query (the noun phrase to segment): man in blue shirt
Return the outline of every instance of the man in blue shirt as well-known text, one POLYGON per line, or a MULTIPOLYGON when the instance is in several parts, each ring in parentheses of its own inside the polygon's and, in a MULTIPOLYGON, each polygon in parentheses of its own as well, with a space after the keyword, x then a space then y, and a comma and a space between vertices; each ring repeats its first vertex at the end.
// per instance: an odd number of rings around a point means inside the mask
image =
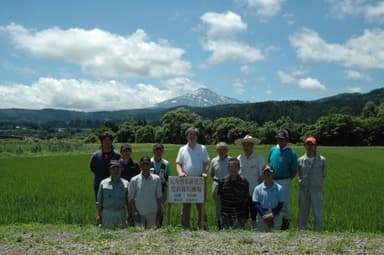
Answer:
POLYGON ((262 177, 264 181, 256 187, 253 193, 252 199, 255 203, 256 209, 258 211, 257 230, 264 232, 279 229, 281 228, 281 219, 280 212, 283 206, 282 186, 273 181, 274 170, 270 166, 266 166, 263 171, 262 177))
POLYGON ((97 219, 96 217, 97 224, 99 224, 104 228, 109 228, 113 229, 118 228, 126 228, 126 212, 128 209, 128 189, 129 183, 125 179, 121 178, 121 172, 122 170, 119 161, 111 161, 110 170, 110 177, 107 178, 101 181, 98 191, 96 204, 97 212, 97 219))
POLYGON ((277 140, 277 145, 272 147, 269 153, 268 159, 268 163, 274 171, 274 181, 282 186, 282 190, 284 201, 284 205, 282 211, 282 224, 281 229, 285 230, 289 228, 289 224, 291 217, 291 213, 289 207, 291 192, 291 181, 297 173, 297 155, 295 151, 288 146, 289 140, 289 132, 286 130, 281 130, 275 136, 277 140))

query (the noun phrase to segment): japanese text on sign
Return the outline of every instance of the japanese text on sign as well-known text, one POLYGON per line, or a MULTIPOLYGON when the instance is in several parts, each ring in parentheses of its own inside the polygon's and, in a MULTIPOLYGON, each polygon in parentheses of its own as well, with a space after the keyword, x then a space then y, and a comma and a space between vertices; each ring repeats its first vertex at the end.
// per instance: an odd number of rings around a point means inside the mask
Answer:
POLYGON ((199 176, 187 176, 185 177, 169 176, 168 189, 168 203, 204 203, 204 178, 199 176))

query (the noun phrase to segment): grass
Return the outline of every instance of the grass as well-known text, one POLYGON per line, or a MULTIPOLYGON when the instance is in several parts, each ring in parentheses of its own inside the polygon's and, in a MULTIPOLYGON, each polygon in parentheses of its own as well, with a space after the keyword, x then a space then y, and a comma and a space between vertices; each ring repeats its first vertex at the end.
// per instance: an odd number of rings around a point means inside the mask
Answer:
MULTIPOLYGON (((0 186, 3 190, 0 194, 0 225, 37 223, 50 224, 63 224, 90 225, 94 224, 95 214, 95 209, 92 185, 93 177, 88 165, 91 153, 99 146, 95 144, 91 146, 82 147, 78 150, 65 150, 65 152, 54 152, 44 151, 33 153, 9 153, 0 155, 0 167, 1 171, 0 186)), ((328 174, 324 190, 325 196, 325 229, 329 231, 342 232, 384 232, 383 206, 384 200, 384 185, 382 185, 384 160, 383 155, 384 147, 319 147, 319 152, 327 158, 328 166, 328 174)), ((215 229, 215 211, 210 193, 211 189, 211 182, 209 178, 207 187, 208 191, 206 210, 211 231, 215 229)), ((151 155, 151 144, 133 144, 133 157, 137 160, 143 155, 151 155)), ((170 161, 173 175, 176 174, 174 163, 179 145, 167 145, 164 157, 170 161)), ((294 180, 291 206, 293 214, 293 226, 296 226, 297 202, 297 179, 294 180)), ((172 225, 177 226, 180 222, 180 205, 173 205, 172 216, 172 225)), ((256 147, 257 152, 267 157, 270 145, 261 145, 256 147)), ((239 146, 230 145, 229 154, 236 156, 242 152, 239 146)), ((20 141, 12 146, 20 147, 22 151, 28 151, 29 146, 33 146, 28 142, 25 148, 20 141)), ((215 156, 215 146, 207 146, 211 159, 215 156)), ((303 154, 303 146, 294 146, 299 156, 303 154)), ((0 147, 5 148, 7 143, 1 140, 0 147)), ((194 207, 192 211, 193 220, 197 218, 194 207)))
POLYGON ((13 254, 127 254, 133 253, 138 254, 380 254, 384 254, 384 234, 348 233, 329 233, 324 235, 293 231, 274 233, 260 233, 249 231, 236 231, 232 230, 216 232, 198 231, 184 231, 180 228, 171 227, 155 230, 147 230, 131 228, 117 231, 103 230, 93 226, 89 226, 38 224, 24 224, 20 225, 9 225, 0 227, 0 249, 2 253, 13 254))

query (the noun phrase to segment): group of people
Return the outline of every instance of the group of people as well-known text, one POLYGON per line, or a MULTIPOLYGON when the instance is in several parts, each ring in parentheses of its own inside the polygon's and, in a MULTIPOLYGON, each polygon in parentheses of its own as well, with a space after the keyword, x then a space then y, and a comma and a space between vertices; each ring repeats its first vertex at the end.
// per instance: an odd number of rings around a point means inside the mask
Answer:
POLYGON ((153 157, 145 156, 141 157, 139 163, 132 159, 132 147, 129 143, 121 144, 120 153, 115 152, 113 145, 113 135, 106 133, 100 136, 101 148, 92 155, 90 162, 90 168, 94 175, 94 188, 97 212, 96 221, 101 227, 108 228, 123 228, 127 226, 134 226, 139 224, 147 228, 156 226, 161 227, 163 221, 164 211, 164 206, 167 189, 167 180, 170 173, 170 169, 169 162, 162 158, 164 148, 162 144, 155 144, 153 147, 153 157))
MULTIPOLYGON (((277 144, 271 148, 267 160, 260 154, 255 151, 255 146, 260 143, 259 139, 248 135, 235 141, 235 144, 242 146, 243 152, 236 157, 229 157, 228 152, 228 143, 220 142, 216 145, 217 155, 210 161, 207 149, 204 145, 198 143, 199 130, 191 126, 185 133, 187 143, 179 149, 176 159, 176 170, 179 177, 188 176, 201 176, 206 180, 210 175, 213 179, 212 186, 212 193, 216 211, 217 228, 246 228, 248 222, 254 228, 260 231, 285 230, 289 228, 291 217, 289 205, 291 196, 291 181, 298 173, 299 179, 299 200, 298 229, 307 229, 311 208, 314 216, 314 230, 320 232, 324 230, 323 217, 323 186, 326 174, 327 166, 325 158, 317 153, 317 140, 313 137, 307 137, 304 142, 305 152, 299 159, 296 153, 289 145, 289 133, 286 129, 279 131, 276 135, 277 144)), ((167 182, 170 171, 169 162, 162 158, 164 147, 160 144, 155 144, 153 148, 153 157, 143 156, 138 164, 131 158, 132 148, 130 144, 125 144, 121 146, 120 154, 115 152, 112 144, 113 138, 109 133, 100 137, 101 149, 93 154, 90 163, 90 167, 95 176, 94 185, 97 213, 97 223, 106 228, 122 228, 128 226, 142 225, 147 228, 162 226, 167 195, 167 182)), ((182 203, 181 225, 187 230, 191 227, 190 217, 191 203, 182 203)), ((207 229, 206 215, 203 203, 197 203, 198 219, 198 228, 207 229)))

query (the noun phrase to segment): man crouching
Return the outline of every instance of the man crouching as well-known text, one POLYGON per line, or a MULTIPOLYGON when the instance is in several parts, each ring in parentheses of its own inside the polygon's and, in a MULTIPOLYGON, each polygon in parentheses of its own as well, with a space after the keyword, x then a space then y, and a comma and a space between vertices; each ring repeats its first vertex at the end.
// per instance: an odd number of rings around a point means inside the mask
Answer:
POLYGON ((282 228, 281 227, 282 219, 280 213, 283 206, 283 198, 281 190, 282 186, 273 181, 274 170, 270 166, 266 166, 263 171, 262 177, 264 182, 255 187, 252 198, 255 203, 258 214, 257 225, 256 229, 262 232, 266 232, 282 228))

